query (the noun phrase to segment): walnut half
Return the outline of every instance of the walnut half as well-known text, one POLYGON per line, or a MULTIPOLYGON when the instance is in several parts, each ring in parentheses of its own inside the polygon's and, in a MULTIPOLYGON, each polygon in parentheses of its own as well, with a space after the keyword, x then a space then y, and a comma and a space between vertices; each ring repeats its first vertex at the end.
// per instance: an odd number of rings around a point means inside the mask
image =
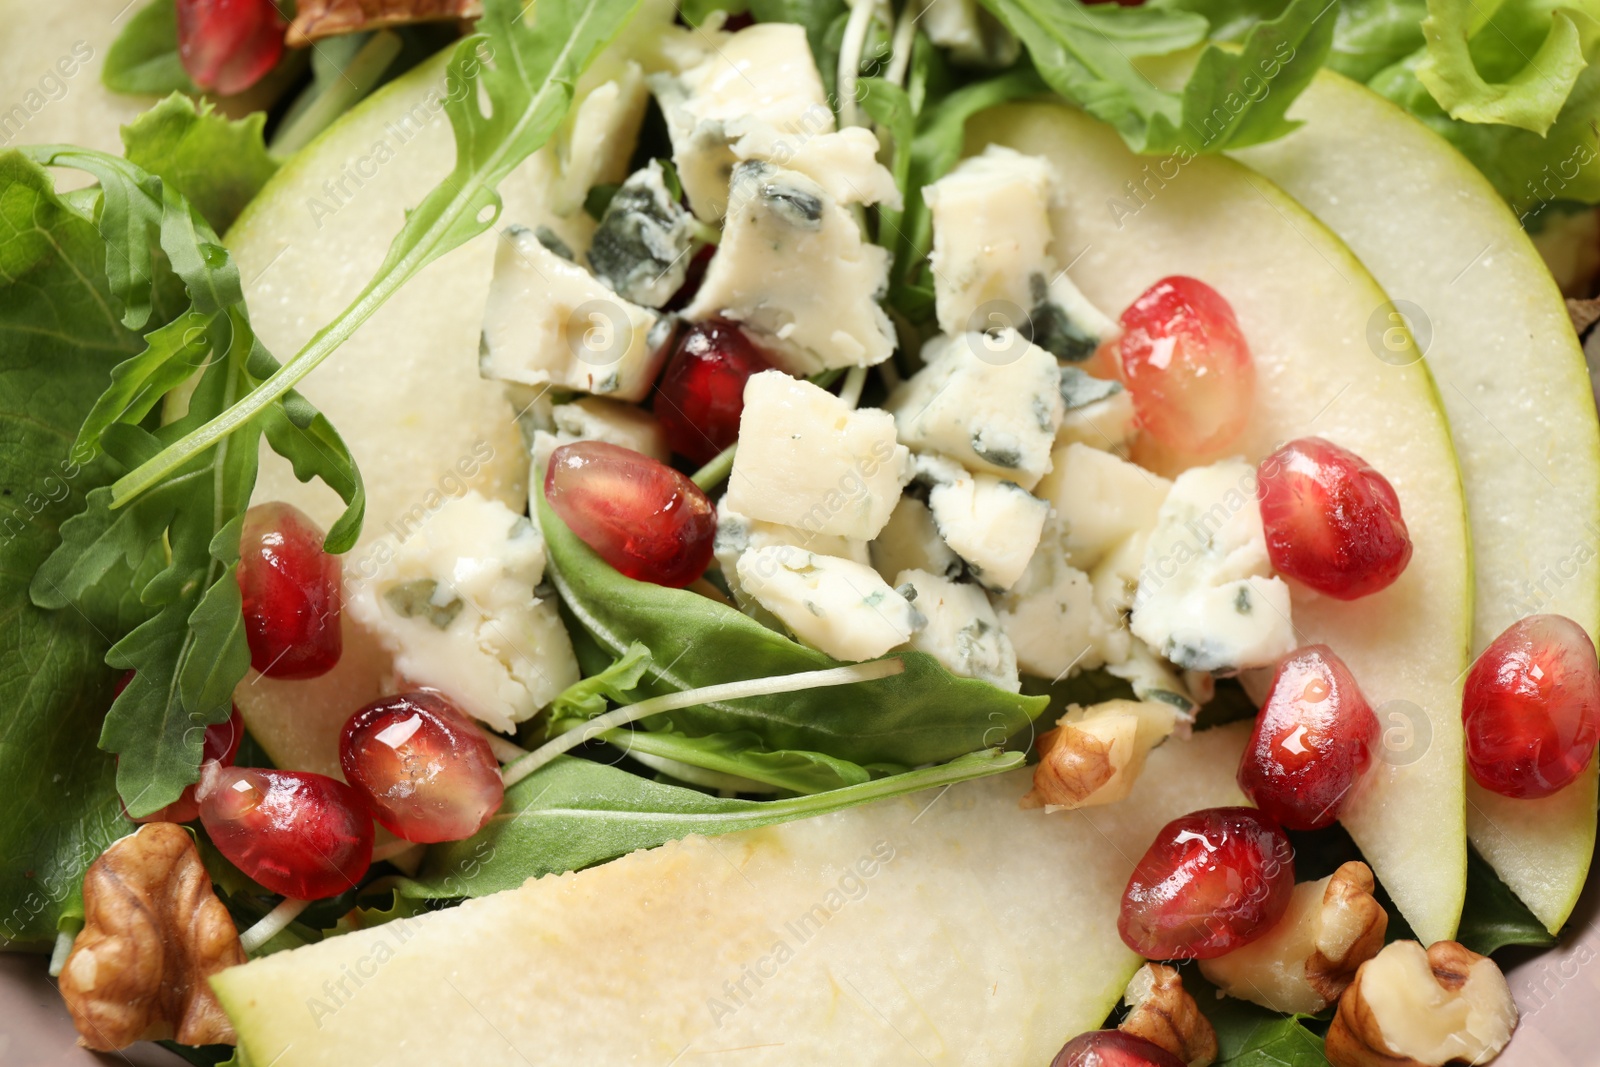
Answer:
POLYGON ((1201 1012, 1191 995, 1184 989, 1178 971, 1164 964, 1145 963, 1128 983, 1123 1001, 1131 1010, 1118 1027, 1121 1031, 1148 1041, 1166 1050, 1191 1067, 1208 1067, 1218 1054, 1218 1043, 1214 1028, 1201 1012))
POLYGON ((1344 863, 1331 877, 1297 885, 1284 917, 1262 937, 1228 954, 1199 963, 1203 975, 1225 993, 1285 1013, 1315 1014, 1339 998, 1356 974, 1357 968, 1381 950, 1389 917, 1373 895, 1375 883, 1370 867, 1358 861, 1344 863))
POLYGON ((1333 1067, 1436 1067, 1455 1062, 1483 1064, 1494 1058, 1508 1042, 1518 1020, 1518 1012, 1504 976, 1493 961, 1451 941, 1437 942, 1425 951, 1416 941, 1395 941, 1362 966, 1344 994, 1326 1039, 1326 1054, 1333 1067))
POLYGON ((64 965, 59 985, 84 1046, 100 1051, 118 1050, 138 1040, 169 1039, 192 1045, 236 1042, 234 1031, 207 983, 211 974, 246 961, 235 926, 216 894, 190 835, 175 823, 155 822, 114 843, 87 869, 83 886, 85 923, 64 965))
POLYGON ((1041 759, 1035 768, 1033 790, 1021 800, 1024 808, 1044 807, 1047 812, 1114 803, 1127 797, 1151 749, 1173 732, 1178 720, 1174 708, 1166 703, 1110 700, 1087 708, 1072 704, 1054 729, 1039 736, 1035 743, 1041 759))

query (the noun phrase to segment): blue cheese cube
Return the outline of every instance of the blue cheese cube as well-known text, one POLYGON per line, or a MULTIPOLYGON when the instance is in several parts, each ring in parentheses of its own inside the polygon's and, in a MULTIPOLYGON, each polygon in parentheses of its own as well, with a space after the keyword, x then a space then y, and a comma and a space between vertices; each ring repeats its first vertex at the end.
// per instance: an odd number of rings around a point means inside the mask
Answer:
POLYGON ((567 403, 553 405, 550 413, 557 445, 586 440, 601 441, 627 448, 663 462, 670 461, 670 451, 663 429, 652 413, 636 406, 596 397, 582 397, 567 403))
POLYGON ((1081 570, 1090 570, 1117 545, 1135 533, 1151 529, 1172 485, 1169 481, 1111 453, 1076 443, 1056 447, 1050 472, 1034 490, 1052 505, 1063 532, 1069 563, 1081 570))
POLYGON ((526 518, 472 490, 440 505, 414 533, 381 558, 371 578, 347 580, 347 604, 353 616, 394 656, 394 673, 408 685, 434 687, 449 695, 463 711, 503 733, 535 714, 580 676, 573 650, 552 596, 535 595, 546 563, 543 538, 526 518))
POLYGON ((738 582, 737 561, 746 551, 780 546, 795 548, 821 555, 841 558, 865 565, 869 560, 866 542, 845 537, 808 532, 794 527, 752 519, 733 510, 725 497, 717 503, 718 523, 714 541, 714 554, 724 578, 741 609, 769 624, 769 619, 753 608, 760 608, 738 582))
POLYGON ((526 385, 550 385, 637 402, 647 396, 667 351, 671 322, 622 298, 583 268, 547 249, 530 229, 514 226, 506 229, 498 246, 480 345, 480 372, 484 377, 526 385))
POLYGON ((746 384, 738 444, 725 498, 730 509, 755 519, 797 528, 809 534, 837 535, 866 542, 882 531, 911 475, 909 450, 896 441, 893 417, 878 409, 854 410, 840 398, 815 385, 775 370, 753 375, 746 384))
POLYGON ((1057 679, 1126 659, 1131 639, 1119 613, 1101 610, 1090 576, 1068 563, 1062 537, 1052 521, 1020 579, 1010 589, 992 597, 1000 623, 1014 646, 1022 671, 1041 678, 1057 679))
POLYGON ((934 337, 921 350, 925 367, 894 391, 886 406, 894 414, 900 439, 917 451, 932 451, 956 460, 970 470, 995 474, 1031 490, 1050 468, 1052 444, 1063 414, 1059 369, 1054 357, 1008 328, 996 332, 934 337))
POLYGON ((711 224, 723 216, 730 201, 729 179, 735 158, 728 124, 738 121, 746 134, 755 123, 772 130, 776 135, 797 139, 833 132, 836 124, 802 26, 785 23, 761 23, 722 37, 719 44, 699 63, 677 74, 653 74, 648 80, 666 119, 675 165, 696 216, 711 224))
POLYGON ((1028 337, 1061 359, 1082 360, 1119 332, 1116 325, 1082 296, 1052 256, 1050 209, 1057 190, 1054 172, 1046 160, 992 144, 981 154, 967 159, 922 192, 932 216, 934 241, 930 261, 933 270, 937 320, 942 331, 952 335, 1006 324, 1027 331, 1028 337))
POLYGON ((654 160, 623 181, 610 201, 594 235, 586 257, 595 275, 625 299, 646 307, 661 308, 683 286, 691 256, 694 231, 693 218, 667 187, 661 165, 654 160))
POLYGON ((762 162, 741 162, 734 169, 725 232, 693 302, 683 312, 690 322, 720 317, 735 320, 756 338, 782 368, 802 377, 833 367, 873 366, 889 358, 897 344, 894 329, 878 301, 887 289, 888 250, 865 241, 854 216, 808 176, 762 162))
POLYGON ((928 505, 941 537, 967 564, 973 576, 991 590, 1007 590, 1021 577, 1038 546, 1050 510, 1048 503, 1035 497, 1014 482, 986 474, 972 474, 950 461, 931 456, 919 456, 916 460, 917 477, 929 484, 928 505))
POLYGON ((644 71, 638 62, 621 56, 613 57, 611 49, 579 81, 574 104, 551 141, 558 171, 550 182, 552 210, 561 217, 578 214, 592 186, 619 181, 626 175, 649 98, 644 71))
POLYGON ((927 572, 945 578, 957 578, 964 569, 962 562, 944 541, 926 503, 913 495, 903 495, 884 527, 868 547, 872 564, 886 580, 893 580, 901 571, 914 570, 927 572))
POLYGON ((863 127, 853 127, 835 132, 800 135, 785 134, 765 123, 746 118, 728 122, 726 129, 733 140, 732 151, 737 159, 763 161, 803 174, 815 181, 839 204, 883 204, 898 210, 903 207, 903 200, 892 173, 878 161, 880 142, 873 132, 863 127))
POLYGON ((961 65, 998 69, 1008 67, 1015 62, 1020 52, 1020 44, 1016 37, 976 0, 926 0, 917 19, 918 28, 927 35, 932 43, 945 49, 952 60, 961 65))
POLYGON ((1021 690, 1016 654, 983 590, 975 585, 955 582, 921 570, 911 569, 900 572, 894 579, 895 588, 905 593, 928 622, 909 639, 908 648, 931 655, 953 674, 981 680, 1013 693, 1021 690))
POLYGON ((1255 494, 1255 467, 1237 459, 1185 471, 1173 482, 1147 545, 1131 621, 1132 632, 1178 667, 1187 670, 1230 672, 1275 662, 1297 645, 1291 620, 1289 591, 1283 580, 1272 575, 1255 494))
POLYGON ((1064 415, 1056 436, 1057 445, 1080 443, 1096 449, 1113 452, 1125 458, 1136 431, 1135 414, 1131 396, 1120 382, 1092 377, 1080 368, 1065 363, 1060 369, 1064 415))
POLYGON ((870 566, 842 558, 821 555, 791 546, 777 545, 746 551, 737 561, 736 574, 743 588, 766 610, 779 619, 801 642, 839 660, 852 661, 873 659, 905 643, 927 622, 906 596, 888 585, 870 566))

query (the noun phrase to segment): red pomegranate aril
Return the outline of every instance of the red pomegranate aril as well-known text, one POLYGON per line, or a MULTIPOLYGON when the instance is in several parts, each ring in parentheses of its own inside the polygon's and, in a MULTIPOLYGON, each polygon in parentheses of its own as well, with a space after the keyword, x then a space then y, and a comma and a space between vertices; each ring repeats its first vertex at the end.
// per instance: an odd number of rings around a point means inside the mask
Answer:
POLYGON ((1128 388, 1140 428, 1164 445, 1185 456, 1214 455, 1234 440, 1247 423, 1255 400, 1255 366, 1249 349, 1229 302, 1206 283, 1186 276, 1164 277, 1139 297, 1120 317, 1124 330, 1118 346, 1120 376, 1128 388))
POLYGON ((654 408, 673 452, 703 465, 737 440, 746 381, 754 374, 773 366, 737 325, 720 319, 695 324, 683 331, 659 383, 654 408))
POLYGON ((550 505, 566 525, 609 564, 627 577, 664 586, 684 587, 702 575, 711 558, 716 526, 715 508, 701 490, 684 475, 654 459, 616 445, 595 441, 580 441, 557 448, 550 456, 543 489, 550 505))
POLYGON ((1483 788, 1507 797, 1530 799, 1548 796, 1569 785, 1589 764, 1600 736, 1600 676, 1594 644, 1581 626, 1562 615, 1532 615, 1513 624, 1490 644, 1470 668, 1464 688, 1463 711, 1468 769, 1483 788))
POLYGON ((176 9, 179 55, 186 72, 200 89, 227 95, 239 93, 255 84, 276 65, 284 50, 286 26, 271 0, 177 0, 176 9))
MULTIPOLYGON (((680 311, 691 302, 702 284, 706 272, 718 246, 714 244, 704 244, 696 251, 691 258, 685 274, 685 281, 664 307, 665 311, 680 311)), ((683 197, 684 203, 687 204, 687 198, 683 197)))
POLYGON ((340 738, 340 762, 346 780, 363 796, 379 823, 398 836, 420 844, 462 840, 473 835, 486 824, 502 804, 504 788, 499 767, 486 739, 448 699, 436 692, 420 690, 380 699, 357 712, 346 724, 340 738))
POLYGON ((1292 440, 1261 461, 1258 467, 1257 494, 1269 557, 1276 571, 1322 593, 1343 600, 1354 600, 1383 590, 1403 573, 1412 555, 1412 545, 1395 490, 1385 477, 1354 453, 1320 437, 1292 440))
POLYGON ((1328 646, 1312 645, 1298 650, 1280 661, 1241 761, 1237 779, 1241 788, 1260 810, 1288 829, 1307 830, 1325 827, 1335 821, 1352 787, 1369 766, 1379 731, 1377 719, 1347 666, 1328 646))
POLYGON ((1266 815, 1249 807, 1204 809, 1175 819, 1163 828, 1137 865, 1122 898, 1118 925, 1121 938, 1131 949, 1150 959, 1210 959, 1230 952, 1262 935, 1286 912, 1294 884, 1293 850, 1284 831, 1266 815))
POLYGON ((349 786, 321 774, 253 768, 226 768, 215 762, 204 764, 198 794, 202 824, 222 855, 269 891, 297 899, 321 899, 354 887, 370 866, 375 826, 358 793, 349 786))
POLYGON ((1070 1040, 1051 1061, 1050 1067, 1187 1067, 1182 1060, 1149 1040, 1118 1030, 1088 1031, 1070 1040))
POLYGON ((324 674, 336 665, 342 652, 340 620, 342 602, 340 558, 323 551, 323 532, 302 512, 287 503, 275 502, 250 507, 243 523, 238 579, 243 599, 243 616, 254 669, 263 674, 277 679, 306 679, 324 674))
MULTIPOLYGON (((205 728, 203 737, 202 764, 214 761, 225 767, 232 766, 244 733, 243 723, 238 708, 234 705, 228 719, 205 728)), ((190 822, 200 817, 199 806, 195 796, 197 786, 193 784, 186 787, 178 800, 151 814, 131 819, 138 824, 160 821, 182 823, 190 822)), ((133 672, 125 679, 130 681, 133 672)))

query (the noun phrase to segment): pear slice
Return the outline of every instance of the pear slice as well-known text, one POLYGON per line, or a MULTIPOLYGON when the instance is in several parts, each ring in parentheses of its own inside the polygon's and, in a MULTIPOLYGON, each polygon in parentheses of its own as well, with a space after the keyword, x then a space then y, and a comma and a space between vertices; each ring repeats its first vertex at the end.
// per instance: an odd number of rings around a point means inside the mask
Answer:
MULTIPOLYGON (((1034 104, 999 108, 972 123, 976 141, 994 141, 1049 158, 1062 176, 1065 195, 1055 217, 1056 258, 1095 305, 1115 313, 1164 275, 1188 274, 1208 282, 1231 302, 1254 354, 1259 379, 1255 412, 1235 451, 1253 462, 1295 436, 1322 435, 1360 454, 1388 477, 1399 495, 1416 551, 1405 573, 1389 589, 1350 604, 1296 590, 1291 608, 1300 644, 1327 643, 1348 663, 1374 706, 1430 741, 1380 758, 1347 809, 1343 820, 1410 924, 1426 942, 1451 937, 1456 927, 1465 891, 1465 827, 1459 687, 1467 662, 1472 589, 1462 492, 1445 416, 1424 362, 1380 359, 1367 344, 1368 323, 1388 297, 1341 241, 1272 183, 1231 160, 1192 156, 1159 175, 1158 162, 1132 155, 1110 128, 1066 107, 1034 104)), ((1217 504, 1229 510, 1256 506, 1253 479, 1217 504)))
POLYGON ((890 1066, 1044 1064, 1069 1036, 1101 1024, 1139 963, 1115 929, 1120 896, 1136 861, 1164 822, 1195 809, 1242 803, 1233 775, 1247 732, 1237 724, 1157 747, 1127 801, 1053 816, 1017 807, 1030 782, 1026 770, 828 815, 710 839, 694 837, 574 874, 549 877, 451 909, 339 937, 222 972, 213 983, 238 1032, 243 1062, 260 1067, 521 1063, 532 1064, 716 1062, 733 1066, 862 1063, 890 1066))
MULTIPOLYGON (((1444 141, 1397 106, 1339 75, 1324 71, 1297 101, 1290 115, 1307 123, 1290 137, 1238 153, 1239 158, 1275 181, 1343 238, 1408 314, 1427 325, 1426 359, 1443 395, 1466 488, 1476 579, 1473 653, 1480 651, 1509 624, 1529 613, 1556 613, 1574 619, 1592 635, 1600 634, 1600 433, 1584 359, 1557 286, 1512 212, 1480 173, 1444 141)), ((1583 777, 1553 797, 1532 801, 1503 798, 1467 781, 1469 838, 1507 884, 1553 933, 1566 921, 1585 882, 1595 844, 1597 778, 1593 764, 1583 777)))

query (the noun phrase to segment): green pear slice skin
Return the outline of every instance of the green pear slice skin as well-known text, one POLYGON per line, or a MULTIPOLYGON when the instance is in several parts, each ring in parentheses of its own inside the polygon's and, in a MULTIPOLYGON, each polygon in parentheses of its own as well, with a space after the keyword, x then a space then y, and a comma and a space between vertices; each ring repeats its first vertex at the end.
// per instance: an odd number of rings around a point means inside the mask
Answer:
MULTIPOLYGON (((1367 322, 1387 296, 1345 246, 1274 184, 1229 159, 1190 157, 1164 182, 1149 182, 1150 159, 1133 156, 1110 128, 1066 107, 1030 103, 989 111, 971 126, 973 145, 992 140, 1050 159, 1062 177, 1063 198, 1055 214, 1056 257, 1091 301, 1116 314, 1159 278, 1182 273, 1205 280, 1230 300, 1252 349, 1258 373, 1257 400, 1251 422, 1231 450, 1254 462, 1296 436, 1321 435, 1362 455, 1394 483, 1414 542, 1414 558, 1394 586, 1350 604, 1295 589, 1292 611, 1299 644, 1326 643, 1349 664, 1370 701, 1432 740, 1379 760, 1347 804, 1342 819, 1408 921, 1427 943, 1455 932, 1465 890, 1465 838, 1459 686, 1467 661, 1472 589, 1462 490, 1443 411, 1425 364, 1414 358, 1403 366, 1377 358, 1366 343, 1367 322), (1130 195, 1142 182, 1148 190, 1137 202, 1130 195)), ((1220 505, 1255 508, 1253 481, 1220 505)))
POLYGON ((837 1063, 986 1066, 1047 1063, 1068 1037, 1101 1024, 1140 961, 1121 941, 1115 925, 1122 891, 1137 859, 1163 824, 1194 809, 1243 803, 1232 773, 1248 731, 1239 724, 1169 741, 1154 751, 1131 796, 1118 805, 1047 815, 1017 807, 1032 781, 1026 770, 810 819, 710 839, 693 837, 574 874, 549 877, 442 912, 353 933, 224 971, 212 981, 237 1030, 246 1062, 257 1067, 355 1067, 507 1062, 534 1064, 695 1062, 710 1055, 737 1067, 837 1063))
MULTIPOLYGON (((1290 115, 1307 123, 1289 137, 1236 155, 1280 185, 1342 237, 1397 301, 1409 301, 1425 314, 1433 335, 1425 356, 1443 397, 1466 487, 1476 578, 1473 652, 1479 652, 1512 622, 1534 612, 1566 615, 1595 636, 1600 628, 1600 436, 1585 361, 1558 288, 1515 216, 1478 171, 1437 135, 1390 102, 1338 74, 1323 72, 1297 101, 1290 115)), ((1596 836, 1597 773, 1593 763, 1581 778, 1548 799, 1519 800, 1498 796, 1467 780, 1467 823, 1470 840, 1514 892, 1553 933, 1567 920, 1587 877, 1596 836)))

